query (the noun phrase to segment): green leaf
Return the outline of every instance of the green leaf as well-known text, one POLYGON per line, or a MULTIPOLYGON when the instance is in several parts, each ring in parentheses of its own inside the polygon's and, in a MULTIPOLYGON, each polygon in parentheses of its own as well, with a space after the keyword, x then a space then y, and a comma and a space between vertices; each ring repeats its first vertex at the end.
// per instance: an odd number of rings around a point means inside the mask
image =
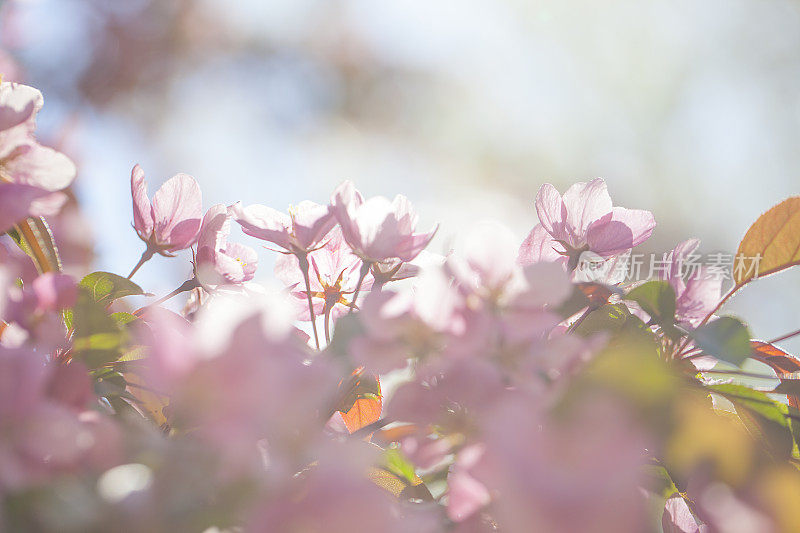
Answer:
POLYGON ((385 451, 386 468, 395 474, 404 478, 413 484, 417 478, 413 464, 396 448, 390 448, 385 451))
POLYGON ((658 323, 664 325, 672 325, 674 322, 674 318, 676 307, 676 299, 674 290, 668 281, 650 281, 635 288, 628 293, 625 298, 629 300, 637 302, 645 312, 651 316, 658 323))
POLYGON ((49 226, 43 217, 30 217, 16 224, 14 229, 8 232, 11 237, 24 252, 31 257, 39 273, 52 272, 57 272, 61 270, 61 264, 59 254, 51 231, 49 226))
POLYGON ((137 316, 127 312, 115 312, 110 315, 120 326, 125 326, 128 324, 133 322, 139 318, 137 316))
POLYGON ((663 498, 667 498, 679 491, 668 472, 662 465, 648 464, 642 466, 643 472, 642 476, 644 487, 651 492, 657 494, 663 498))
POLYGON ((589 313, 586 317, 573 331, 582 336, 588 336, 601 332, 631 336, 632 338, 651 339, 653 335, 641 319, 631 314, 627 307, 621 303, 607 304, 589 313))
POLYGON ((706 353, 726 362, 739 366, 751 355, 752 351, 749 332, 746 326, 738 319, 731 317, 721 317, 694 330, 691 334, 697 346, 706 353))
POLYGON ((116 319, 107 313, 104 303, 95 301, 89 288, 81 287, 69 321, 74 329, 73 351, 74 357, 81 359, 91 370, 118 359, 123 351, 128 337, 126 332, 116 319))
POLYGON ((788 458, 792 452, 793 444, 793 434, 787 417, 788 411, 787 406, 768 397, 765 393, 754 390, 744 385, 730 384, 720 384, 707 387, 711 390, 720 394, 733 403, 740 418, 752 435, 763 443, 774 455, 784 458, 788 458))
POLYGON ((143 295, 144 291, 135 283, 127 279, 112 273, 99 271, 90 274, 83 278, 79 285, 84 288, 88 289, 94 301, 109 303, 119 298, 134 295, 143 295))

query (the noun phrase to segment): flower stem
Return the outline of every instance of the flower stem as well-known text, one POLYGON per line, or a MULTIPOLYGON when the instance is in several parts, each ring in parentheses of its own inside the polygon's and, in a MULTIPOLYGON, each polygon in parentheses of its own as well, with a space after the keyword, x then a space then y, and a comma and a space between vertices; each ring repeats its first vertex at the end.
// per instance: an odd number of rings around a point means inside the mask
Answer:
POLYGON ((143 264, 153 257, 154 251, 148 246, 146 250, 143 253, 139 261, 127 277, 127 279, 131 279, 136 272, 140 269, 143 264))
POLYGON ((330 316, 332 307, 326 304, 324 311, 324 331, 325 335, 326 345, 329 345, 331 340, 330 333, 330 316))
POLYGON ((358 282, 352 298, 349 314, 350 314, 354 311, 359 293, 364 279, 369 271, 371 267, 372 263, 362 260, 362 265, 360 271, 358 282))
POLYGON ((316 317, 314 313, 311 293, 309 271, 309 263, 307 257, 307 253, 297 253, 296 256, 298 258, 299 266, 302 272, 305 283, 306 293, 309 310, 309 314, 317 350, 320 350, 320 343, 316 323, 316 317))
POLYGON ((134 315, 139 316, 149 308, 157 306, 181 293, 190 291, 201 286, 196 277, 193 278, 186 281, 176 289, 170 293, 156 301, 141 308, 134 313, 134 315))
POLYGON ((800 330, 796 330, 796 331, 789 333, 768 341, 769 344, 772 344, 800 335, 800 330))

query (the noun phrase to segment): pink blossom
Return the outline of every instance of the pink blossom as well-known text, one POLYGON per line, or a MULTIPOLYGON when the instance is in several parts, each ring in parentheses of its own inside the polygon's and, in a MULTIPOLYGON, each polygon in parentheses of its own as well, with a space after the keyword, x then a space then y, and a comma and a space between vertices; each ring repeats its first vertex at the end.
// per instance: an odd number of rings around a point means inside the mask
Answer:
POLYGON ((231 207, 234 219, 241 225, 245 234, 273 243, 291 253, 307 253, 315 248, 335 225, 336 221, 329 206, 317 204, 310 201, 304 201, 296 206, 290 207, 288 215, 266 206, 257 204, 243 207, 240 201, 231 207))
POLYGON ((540 188, 535 204, 540 223, 530 233, 520 248, 519 261, 524 264, 541 261, 554 261, 564 257, 571 271, 575 267, 581 252, 590 251, 606 259, 626 252, 649 238, 655 226, 653 215, 647 211, 613 207, 604 179, 597 178, 592 181, 574 184, 562 195, 550 184, 545 184, 540 188))
POLYGON ((200 188, 194 178, 185 174, 177 174, 165 182, 153 196, 152 204, 147 194, 147 185, 143 171, 139 165, 134 165, 131 174, 131 189, 133 204, 134 226, 138 235, 152 250, 160 253, 173 252, 190 247, 197 241, 202 215, 202 200, 200 188))
POLYGON ((428 233, 415 233, 418 218, 409 200, 400 194, 391 202, 383 197, 375 197, 365 200, 350 181, 346 181, 334 191, 331 201, 332 210, 342 229, 345 241, 362 260, 370 263, 398 259, 402 261, 411 261, 426 247, 436 232, 436 227, 428 233))
POLYGON ((713 311, 721 298, 722 282, 722 276, 714 276, 709 273, 708 268, 698 265, 696 269, 691 270, 687 262, 699 246, 700 241, 696 239, 689 239, 678 244, 670 254, 669 258, 670 262, 669 270, 662 274, 662 279, 667 279, 674 290, 676 298, 676 319, 694 326, 698 325, 707 315, 713 311))
POLYGON ((68 275, 64 274, 48 272, 41 275, 33 281, 32 286, 37 302, 37 311, 41 312, 52 311, 58 311, 72 307, 76 300, 78 292, 75 279, 68 275))
POLYGON ((449 518, 454 521, 459 522, 468 518, 481 508, 489 503, 491 498, 488 489, 471 475, 470 471, 479 461, 483 452, 483 446, 479 444, 474 444, 465 447, 459 451, 454 464, 448 477, 448 492, 447 513, 449 518))
MULTIPOLYGON (((358 282, 361 260, 345 245, 340 227, 335 227, 324 237, 324 244, 308 254, 309 270, 309 278, 314 314, 318 316, 330 311, 332 318, 337 318, 350 310, 354 293, 358 282)), ((292 295, 298 299, 298 319, 309 320, 304 280, 298 259, 295 255, 283 254, 276 259, 275 274, 290 290, 292 295)), ((373 285, 373 276, 368 273, 361 284, 361 291, 368 291, 373 285)))
POLYGON ((40 354, 26 349, 8 349, 0 346, 0 432, 4 436, 0 441, 0 492, 28 487, 47 480, 57 473, 78 469, 87 465, 101 467, 113 461, 118 443, 115 429, 87 420, 83 411, 87 406, 86 402, 91 395, 87 370, 78 363, 71 369, 59 368, 54 363, 46 364, 40 354))
POLYGON ((257 254, 253 249, 238 243, 228 243, 228 238, 231 228, 231 217, 225 205, 218 204, 210 208, 204 216, 197 241, 198 247, 196 258, 196 273, 199 282, 205 285, 234 284, 239 284, 252 279, 257 267, 257 254))
POLYGON ((15 224, 30 216, 48 216, 56 214, 67 199, 64 194, 57 192, 51 192, 41 188, 29 185, 13 183, 6 183, 0 182, 0 232, 8 231, 15 224))
POLYGON ((557 420, 551 420, 542 410, 542 406, 521 394, 514 394, 498 404, 484 422, 485 451, 479 463, 472 468, 472 475, 489 489, 493 496, 492 511, 501 529, 512 531, 604 532, 641 531, 643 512, 641 497, 637 488, 646 443, 623 406, 606 398, 597 396, 583 403, 569 415, 564 414, 557 420), (508 435, 508 428, 513 428, 513 438, 508 435))
POLYGON ((37 142, 34 136, 36 114, 43 105, 42 93, 32 87, 3 81, 0 85, 0 214, 0 231, 4 231, 20 220, 28 216, 42 216, 55 214, 67 198, 62 194, 55 192, 70 185, 76 174, 75 166, 66 156, 37 142))
POLYGON ((323 423, 318 414, 334 396, 338 375, 322 360, 305 364, 306 353, 288 328, 273 333, 268 311, 246 315, 233 326, 227 343, 207 354, 205 359, 196 362, 190 372, 180 379, 171 405, 177 419, 184 422, 224 456, 232 468, 249 470, 260 460, 256 442, 265 438, 272 461, 269 467, 275 475, 286 475, 281 458, 298 454, 320 436, 323 423))

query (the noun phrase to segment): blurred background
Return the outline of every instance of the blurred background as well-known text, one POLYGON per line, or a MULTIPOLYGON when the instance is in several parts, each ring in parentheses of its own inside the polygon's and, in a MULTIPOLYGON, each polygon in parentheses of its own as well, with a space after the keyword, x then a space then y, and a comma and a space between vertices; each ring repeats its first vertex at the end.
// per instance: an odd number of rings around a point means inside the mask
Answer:
MULTIPOLYGON (((523 238, 537 221, 532 202, 541 183, 552 182, 562 191, 576 181, 604 176, 616 205, 653 210, 659 225, 643 251, 661 254, 688 237, 702 238, 702 253, 733 253, 747 228, 766 209, 800 190, 800 5, 797 0, 456 0, 426 2, 350 0, 0 0, 0 68, 8 78, 41 88, 47 101, 39 123, 40 138, 70 154, 80 168, 74 191, 83 211, 64 214, 65 234, 86 238, 72 247, 85 253, 65 260, 77 265, 93 257, 93 268, 127 274, 144 249, 131 227, 130 168, 139 162, 147 173, 151 193, 177 171, 191 174, 200 182, 206 208, 216 203, 263 203, 281 210, 304 199, 326 202, 334 186, 350 178, 367 195, 407 195, 417 207, 423 228, 442 223, 432 251, 446 252, 455 233, 483 218, 499 219, 523 238)), ((800 268, 751 284, 727 308, 748 320, 757 338, 770 339, 800 327, 800 268)), ((153 259, 136 276, 152 292, 168 293, 189 275, 188 254, 181 260, 153 259)), ((271 278, 272 254, 236 229, 233 237, 260 249, 260 280, 271 278)), ((797 338, 783 346, 800 351, 797 338)))

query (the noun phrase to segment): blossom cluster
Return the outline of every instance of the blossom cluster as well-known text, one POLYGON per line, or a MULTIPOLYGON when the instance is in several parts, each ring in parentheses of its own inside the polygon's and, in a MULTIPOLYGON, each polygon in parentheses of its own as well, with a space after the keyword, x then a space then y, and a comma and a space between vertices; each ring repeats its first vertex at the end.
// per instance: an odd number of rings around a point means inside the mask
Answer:
MULTIPOLYGON (((150 198, 142 167, 134 166, 130 177, 133 228, 144 244, 141 259, 127 277, 99 270, 75 280, 49 260, 61 244, 37 229, 58 207, 59 193, 76 175, 66 157, 35 142, 33 120, 43 101, 36 89, 6 82, 0 88, 0 200, 4 233, 0 257, 0 523, 12 531, 268 531, 305 532, 396 531, 791 531, 799 519, 791 500, 800 490, 796 429, 800 362, 771 343, 753 343, 743 322, 717 314, 729 296, 713 275, 687 276, 682 264, 700 245, 695 238, 677 244, 657 277, 627 285, 616 271, 656 229, 652 212, 614 207, 603 179, 574 184, 562 195, 551 184, 542 185, 532 205, 540 221, 520 244, 510 229, 489 221, 477 224, 441 256, 430 249, 438 228, 420 229, 416 212, 406 196, 365 198, 349 180, 339 185, 325 204, 303 201, 283 212, 262 204, 218 204, 203 210, 200 185, 186 173, 169 178, 150 198), (130 301, 151 296, 132 280, 139 269, 158 255, 169 258, 191 249, 186 281, 169 295, 137 308, 130 301), (274 276, 284 287, 274 291, 257 283, 258 251, 229 239, 233 223, 276 255, 274 276), (774 396, 737 381, 746 358, 768 364, 774 396), (161 304, 188 295, 180 314, 161 304), (596 257, 601 268, 587 268, 581 256, 596 257)), ((767 247, 763 256, 772 273, 798 262, 767 247)), ((738 273, 735 291, 751 280, 738 273)))

